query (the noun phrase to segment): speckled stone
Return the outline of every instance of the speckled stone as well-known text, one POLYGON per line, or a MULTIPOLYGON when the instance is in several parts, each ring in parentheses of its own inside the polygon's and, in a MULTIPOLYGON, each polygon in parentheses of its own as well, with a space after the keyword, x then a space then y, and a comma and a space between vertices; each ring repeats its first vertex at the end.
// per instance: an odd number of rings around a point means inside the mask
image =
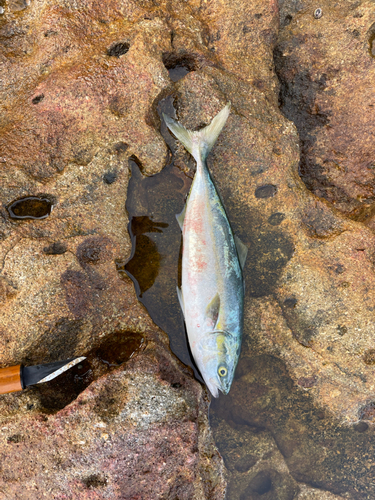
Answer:
POLYGON ((6 498, 23 499, 39 498, 122 499, 146 499, 179 498, 187 500, 224 499, 225 485, 222 475, 222 461, 213 443, 207 420, 208 399, 205 392, 178 363, 171 360, 168 353, 149 344, 145 351, 120 368, 94 382, 69 405, 59 412, 47 414, 28 409, 27 391, 20 397, 13 395, 6 396, 9 407, 13 398, 13 414, 1 416, 0 459, 1 463, 0 492, 6 492, 6 498))
POLYGON ((299 133, 301 149, 300 172, 308 188, 318 196, 328 200, 337 208, 354 219, 370 223, 373 217, 375 180, 373 160, 375 151, 373 114, 374 94, 372 82, 374 77, 374 4, 370 1, 350 2, 308 1, 303 2, 285 1, 281 2, 280 22, 281 28, 275 52, 275 63, 281 86, 280 99, 282 112, 295 123, 299 133), (319 17, 314 14, 319 7, 319 17))
MULTIPOLYGON (((0 365, 44 363, 87 353, 121 331, 145 336, 147 348, 112 374, 99 376, 71 404, 48 416, 33 391, 0 397, 0 417, 4 423, 0 448, 3 488, 10 488, 10 498, 50 497, 85 498, 170 498, 223 499, 225 486, 221 463, 207 425, 207 393, 172 356, 167 347, 168 339, 155 326, 137 298, 131 280, 122 278, 116 270, 116 261, 124 261, 132 254, 125 205, 129 176, 128 159, 135 154, 144 175, 158 174, 169 159, 168 148, 159 131, 158 101, 172 95, 178 119, 193 130, 209 122, 229 100, 233 108, 226 126, 207 162, 235 231, 250 248, 244 273, 246 284, 244 348, 239 374, 228 399, 232 416, 242 425, 267 424, 291 473, 283 476, 287 489, 308 481, 338 495, 346 495, 344 471, 302 461, 301 456, 310 458, 308 439, 299 447, 288 437, 289 425, 275 430, 266 389, 254 381, 251 358, 260 369, 274 365, 287 387, 282 402, 294 391, 305 395, 317 416, 322 412, 332 425, 346 425, 349 433, 373 428, 375 391, 374 379, 374 235, 372 226, 371 113, 373 58, 369 51, 372 34, 373 3, 281 2, 281 32, 277 0, 236 1, 142 2, 44 1, 6 3, 0 21, 0 271, 0 365), (38 220, 13 220, 7 207, 26 195, 47 198, 54 207, 49 217, 38 220), (183 79, 170 78, 168 71, 179 65, 185 67, 183 79), (319 6, 323 16, 313 16, 319 6)), ((174 161, 184 174, 193 176, 194 164, 182 146, 177 146, 174 161)), ((374 482, 367 462, 359 487, 365 496, 374 482)), ((290 410, 294 428, 308 430, 308 423, 297 424, 307 413, 290 410)), ((351 468, 356 453, 354 444, 347 453, 351 468)), ((262 482, 258 477, 250 493, 259 494, 262 482)), ((310 456, 319 458, 319 439, 310 456)))

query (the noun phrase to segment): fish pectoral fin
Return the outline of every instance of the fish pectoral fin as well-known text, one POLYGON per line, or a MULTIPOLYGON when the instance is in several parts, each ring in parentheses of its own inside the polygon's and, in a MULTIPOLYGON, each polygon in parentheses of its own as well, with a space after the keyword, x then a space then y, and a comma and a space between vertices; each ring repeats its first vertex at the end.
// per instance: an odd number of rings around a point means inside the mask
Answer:
POLYGON ((234 239, 240 264, 242 270, 244 267, 248 251, 248 247, 243 243, 237 235, 234 235, 234 239))
POLYGON ((176 218, 180 227, 181 231, 183 230, 183 226, 186 210, 186 203, 183 209, 180 214, 176 214, 176 218))
POLYGON ((180 305, 181 308, 184 316, 185 317, 184 303, 182 291, 179 287, 176 287, 177 291, 177 293, 180 305))
POLYGON ((219 293, 217 293, 212 300, 211 300, 206 309, 206 317, 210 318, 215 326, 216 324, 219 316, 220 306, 220 298, 219 293))

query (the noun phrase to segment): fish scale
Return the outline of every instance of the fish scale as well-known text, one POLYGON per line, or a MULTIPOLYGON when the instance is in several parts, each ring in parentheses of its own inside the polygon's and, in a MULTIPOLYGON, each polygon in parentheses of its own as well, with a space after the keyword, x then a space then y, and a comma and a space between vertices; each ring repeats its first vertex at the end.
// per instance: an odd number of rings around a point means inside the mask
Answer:
POLYGON ((212 395, 216 398, 220 391, 227 395, 231 386, 238 361, 242 341, 244 289, 242 270, 247 252, 246 246, 234 236, 224 208, 209 173, 206 158, 225 124, 230 112, 229 103, 212 121, 208 126, 197 132, 190 131, 168 116, 163 115, 167 126, 193 156, 197 163, 197 169, 184 210, 177 218, 183 233, 182 268, 181 290, 177 291, 184 315, 189 343, 193 357, 202 376, 212 395))

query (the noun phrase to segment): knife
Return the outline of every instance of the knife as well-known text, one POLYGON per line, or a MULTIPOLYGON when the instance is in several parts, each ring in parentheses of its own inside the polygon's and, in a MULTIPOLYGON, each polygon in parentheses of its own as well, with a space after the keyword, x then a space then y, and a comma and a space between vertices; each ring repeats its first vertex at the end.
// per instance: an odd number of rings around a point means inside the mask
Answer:
POLYGON ((21 365, 14 366, 0 369, 0 394, 3 394, 20 391, 29 386, 46 382, 51 380, 68 370, 80 362, 86 359, 86 357, 79 357, 72 359, 45 364, 41 364, 28 367, 21 365))

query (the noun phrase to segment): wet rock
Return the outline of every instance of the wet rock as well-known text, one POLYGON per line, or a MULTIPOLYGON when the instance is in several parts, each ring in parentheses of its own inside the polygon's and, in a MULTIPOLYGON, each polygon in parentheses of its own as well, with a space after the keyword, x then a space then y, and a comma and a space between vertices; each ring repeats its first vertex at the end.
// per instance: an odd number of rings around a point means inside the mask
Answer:
POLYGON ((297 483, 291 476, 283 457, 278 449, 275 441, 269 432, 252 428, 232 420, 228 421, 222 420, 217 416, 214 405, 213 414, 211 421, 215 438, 223 454, 224 462, 229 472, 228 497, 232 500, 255 499, 260 498, 285 500, 298 498, 299 487, 297 483))
MULTIPOLYGON (((280 360, 278 342, 270 341, 269 332, 279 330, 285 344, 289 342, 286 328, 283 333, 269 310, 259 318, 258 309, 263 299, 259 299, 249 308, 254 311, 247 319, 252 323, 253 333, 245 341, 235 380, 229 395, 213 402, 211 410, 215 435, 228 426, 240 429, 244 435, 251 432, 257 436, 267 431, 271 433, 284 460, 289 474, 295 481, 317 487, 344 498, 365 498, 373 495, 372 479, 374 474, 372 458, 375 448, 374 427, 372 423, 374 416, 374 405, 370 399, 360 408, 355 425, 351 426, 333 417, 331 413, 315 404, 316 399, 323 401, 336 398, 334 392, 343 388, 331 381, 331 394, 327 394, 327 379, 321 380, 322 373, 314 374, 314 353, 302 346, 298 350, 289 350, 285 357, 288 361, 288 365, 280 360), (309 365, 311 376, 298 379, 297 385, 288 372, 293 365, 293 373, 305 371, 309 365), (359 449, 361 459, 356 460, 359 449), (356 481, 360 475, 361 482, 356 481)), ((237 488, 240 482, 236 477, 236 469, 228 466, 227 453, 234 457, 250 453, 250 447, 241 448, 242 438, 236 438, 237 446, 222 437, 223 443, 217 438, 226 465, 230 471, 228 489, 237 488)), ((351 385, 348 389, 349 397, 353 397, 351 385)), ((254 465, 248 472, 254 472, 254 465)))
MULTIPOLYGON (((83 363, 63 387, 47 386, 0 397, 0 419, 7 431, 0 446, 2 491, 6 489, 9 499, 43 495, 88 498, 107 496, 111 498, 169 498, 224 499, 225 488, 221 461, 208 428, 208 398, 202 386, 173 358, 167 347, 168 337, 156 329, 144 307, 139 303, 131 280, 119 274, 116 262, 126 262, 131 255, 131 242, 127 228, 129 220, 125 208, 130 173, 128 158, 135 154, 146 177, 161 171, 168 157, 168 148, 160 134, 156 103, 171 90, 171 81, 162 57, 183 45, 190 52, 200 39, 199 22, 191 16, 186 35, 181 26, 190 8, 184 7, 174 22, 181 28, 173 48, 171 42, 170 8, 124 2, 78 4, 55 2, 45 4, 6 1, 0 22, 0 105, 0 163, 1 171, 0 244, 0 367, 21 363, 29 365, 104 351, 108 341, 115 341, 119 332, 128 332, 130 346, 142 335, 148 348, 114 373, 104 375, 83 363), (49 200, 54 209, 41 215, 34 205, 13 206, 16 200, 49 200), (9 457, 16 455, 14 468, 8 467, 9 457), (21 218, 11 217, 17 207, 21 218)), ((209 50, 202 45, 196 56, 202 62, 209 50)))
POLYGON ((227 495, 231 500, 264 498, 284 500, 288 499, 307 500, 339 500, 353 497, 346 495, 338 495, 326 490, 297 482, 293 477, 293 472, 288 467, 288 461, 279 450, 279 436, 261 427, 246 424, 237 413, 233 420, 234 411, 229 419, 222 419, 222 415, 217 404, 211 410, 211 422, 215 439, 222 453, 228 472, 228 491, 227 495))
POLYGON ((186 151, 170 136, 160 136, 159 102, 167 99, 180 121, 193 130, 207 124, 229 100, 232 104, 231 115, 207 162, 236 234, 250 247, 244 273, 246 284, 244 347, 237 379, 228 398, 212 404, 224 429, 234 428, 232 452, 228 451, 219 430, 215 431, 227 468, 235 479, 229 490, 238 497, 316 498, 319 487, 323 498, 364 498, 374 496, 372 471, 374 406, 373 361, 374 263, 372 145, 372 101, 373 9, 371 2, 322 4, 286 0, 280 3, 280 34, 278 2, 146 2, 110 2, 27 4, 25 8, 11 11, 6 2, 0 22, 0 164, 1 170, 0 245, 0 364, 39 363, 81 355, 100 347, 120 330, 146 337, 149 348, 112 374, 82 377, 82 391, 65 407, 63 397, 53 406, 50 392, 43 398, 32 391, 0 398, 0 417, 8 431, 0 445, 3 488, 11 487, 13 498, 20 498, 29 490, 88 499, 93 496, 155 498, 156 489, 166 498, 224 498, 221 464, 207 427, 207 403, 200 387, 165 348, 168 338, 157 331, 144 307, 137 301, 138 294, 156 322, 181 334, 170 341, 189 359, 175 292, 181 237, 174 215, 177 199, 181 209, 196 166, 186 151), (44 219, 13 220, 7 209, 16 200, 41 196, 53 201, 53 211, 44 219), (130 191, 134 219, 130 226, 139 245, 133 247, 127 229, 129 221, 125 206, 129 182, 139 187, 138 197, 130 191), (139 277, 137 294, 125 271, 131 269, 139 277), (267 436, 262 444, 255 441, 253 428, 267 436), (152 182, 159 195, 159 206, 147 186, 152 182), (31 452, 41 459, 30 465, 31 452))
POLYGON ((330 201, 334 206, 356 220, 369 221, 373 215, 374 191, 375 182, 372 161, 374 153, 372 109, 374 97, 371 85, 373 67, 372 34, 374 7, 371 2, 351 2, 321 3, 318 9, 314 1, 301 2, 283 1, 280 14, 282 26, 275 52, 276 70, 280 80, 280 102, 282 112, 295 123, 299 134, 301 148, 300 173, 307 187, 318 196, 330 201))
MULTIPOLYGON (((307 491, 299 489, 301 482, 320 490, 321 498, 336 498, 364 498, 372 492, 371 484, 373 475, 372 456, 374 449, 373 429, 368 426, 350 428, 332 420, 329 415, 321 412, 312 402, 310 389, 297 388, 288 375, 284 364, 275 357, 259 355, 260 344, 255 341, 240 362, 238 374, 230 394, 213 403, 211 411, 215 436, 229 471, 228 480, 228 491, 233 492, 229 498, 246 498, 246 494, 256 498, 257 490, 261 490, 271 498, 300 498, 297 493, 303 498, 307 491), (265 457, 246 471, 240 471, 231 464, 257 449, 256 441, 263 443, 265 457), (356 452, 361 449, 361 461, 355 460, 356 452), (356 479, 360 473, 362 480, 359 486, 356 479), (250 447, 248 436, 252 436, 250 447)), ((316 491, 310 491, 311 498, 320 498, 316 491)))
POLYGON ((207 417, 208 400, 203 390, 179 364, 169 358, 166 351, 149 344, 143 354, 96 380, 69 405, 54 414, 44 418, 34 409, 27 410, 28 390, 20 395, 7 395, 0 400, 3 443, 0 449, 1 463, 0 488, 7 493, 8 498, 26 499, 44 492, 56 497, 89 498, 97 497, 120 498, 151 498, 214 499, 224 498, 225 485, 221 472, 221 459, 213 444, 207 417), (156 359, 169 363, 170 372, 181 381, 180 388, 174 389, 156 359), (5 403, 18 408, 12 416, 4 416, 5 403))

